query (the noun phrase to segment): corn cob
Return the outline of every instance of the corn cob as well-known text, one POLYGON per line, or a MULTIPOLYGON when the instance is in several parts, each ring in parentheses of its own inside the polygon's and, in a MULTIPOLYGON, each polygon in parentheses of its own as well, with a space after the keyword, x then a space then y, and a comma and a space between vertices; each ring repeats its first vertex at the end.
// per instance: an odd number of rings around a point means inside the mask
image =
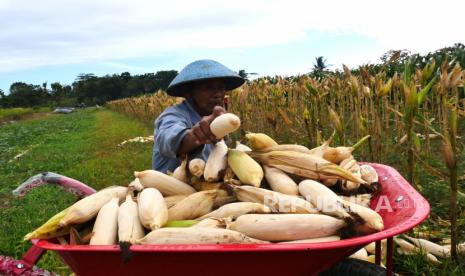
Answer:
POLYGON ((217 139, 222 139, 222 138, 230 133, 235 131, 240 127, 241 123, 239 117, 231 113, 226 113, 217 117, 211 122, 210 127, 211 132, 215 135, 217 139))
POLYGON ((196 191, 189 185, 173 177, 167 175, 161 172, 153 170, 146 170, 141 172, 134 172, 135 177, 137 177, 142 185, 146 188, 151 187, 155 188, 161 192, 165 196, 177 195, 184 194, 191 194, 196 191))
POLYGON ((328 178, 335 177, 361 183, 365 183, 365 181, 336 165, 319 157, 307 154, 297 152, 281 151, 271 151, 273 152, 263 153, 254 152, 250 153, 252 157, 264 165, 275 167, 289 173, 313 179, 328 178))
POLYGON ((399 246, 398 251, 401 254, 409 255, 413 254, 417 254, 426 253, 426 259, 431 262, 434 263, 440 263, 436 257, 430 253, 424 252, 419 248, 402 239, 398 238, 394 238, 394 242, 399 246))
POLYGON ((261 133, 247 133, 246 136, 253 151, 258 150, 259 150, 273 146, 277 146, 278 145, 272 138, 265 134, 261 133))
POLYGON ((263 170, 261 166, 254 160, 248 155, 244 152, 232 149, 228 152, 228 162, 229 166, 242 183, 254 186, 259 187, 264 176, 263 170))
POLYGON ((204 171, 204 179, 209 182, 214 182, 220 180, 220 173, 226 169, 227 165, 227 158, 228 148, 223 139, 222 141, 217 142, 214 148, 210 154, 207 160, 204 171))
POLYGON ((102 207, 98 213, 92 232, 94 233, 89 243, 91 245, 111 245, 116 243, 117 235, 118 220, 119 198, 114 197, 102 207))
POLYGON ((233 186, 234 191, 238 200, 245 202, 253 202, 263 204, 271 208, 272 212, 293 213, 300 213, 304 214, 313 213, 318 213, 318 212, 311 203, 305 200, 298 197, 294 196, 287 195, 272 191, 260 188, 249 186, 233 186))
POLYGON ((137 244, 232 244, 255 243, 268 243, 265 241, 258 240, 245 236, 244 234, 231 230, 218 228, 200 227, 189 227, 187 228, 163 228, 155 230, 146 235, 143 239, 138 240, 137 244))
POLYGON ((411 241, 418 247, 429 253, 430 253, 438 257, 444 258, 448 258, 452 255, 450 255, 450 250, 446 248, 445 247, 429 241, 424 239, 418 239, 406 236, 411 241))
POLYGON ((118 235, 120 244, 134 244, 135 241, 143 237, 145 233, 142 225, 139 220, 137 203, 133 200, 131 194, 126 195, 126 201, 122 203, 119 209, 118 214, 118 235))
POLYGON ((351 258, 358 259, 360 260, 367 261, 368 253, 366 249, 364 248, 362 248, 360 249, 348 257, 351 258))
POLYGON ((239 217, 232 223, 228 227, 228 228, 242 233, 253 238, 270 241, 288 241, 324 237, 336 234, 339 230, 345 226, 345 221, 324 215, 312 214, 247 214, 239 217))
POLYGON ((145 188, 142 192, 138 194, 138 211, 140 221, 145 228, 153 230, 164 226, 168 220, 168 209, 166 205, 165 201, 162 195, 159 191, 154 188, 145 188))
POLYGON ((216 190, 209 190, 195 193, 191 195, 182 200, 168 210, 169 218, 171 220, 178 220, 195 219, 208 213, 211 212, 217 192, 216 190))
POLYGON ((165 202, 167 208, 170 208, 179 202, 187 197, 189 195, 174 195, 176 196, 172 196, 166 197, 164 198, 165 202))
POLYGON ((324 185, 316 181, 312 180, 305 180, 299 183, 299 193, 322 213, 328 215, 334 216, 342 219, 351 218, 351 215, 346 211, 342 202, 340 198, 332 191, 324 185))
POLYGON ((265 177, 272 190, 278 192, 285 194, 292 195, 298 195, 298 189, 297 185, 292 178, 291 178, 285 173, 279 169, 267 166, 264 166, 265 177))
POLYGON ((74 224, 82 223, 87 221, 95 217, 100 209, 104 205, 109 201, 115 196, 122 200, 128 191, 128 187, 116 186, 106 188, 84 198, 75 203, 71 206, 66 214, 60 221, 58 225, 62 227, 67 225, 74 224))
POLYGON ((187 168, 187 157, 183 159, 180 166, 175 169, 172 176, 173 177, 185 183, 188 183, 189 180, 187 174, 186 170, 187 168))
POLYGON ((199 158, 194 159, 190 160, 188 167, 191 174, 197 177, 202 177, 204 172, 205 166, 205 161, 199 158))
POLYGON ((369 208, 364 207, 355 203, 350 202, 342 200, 343 204, 348 208, 349 212, 355 219, 359 218, 363 221, 355 227, 358 234, 369 234, 374 232, 384 230, 384 223, 382 217, 376 212, 369 208))
POLYGON ((207 214, 203 216, 198 218, 197 220, 203 220, 207 218, 230 218, 234 219, 241 215, 251 213, 271 213, 271 209, 263 204, 250 202, 239 202, 227 204, 214 211, 207 214))
POLYGON ((292 241, 280 242, 281 243, 312 243, 329 242, 336 241, 340 240, 340 237, 336 235, 332 235, 330 236, 318 238, 309 239, 297 240, 292 241))
POLYGON ((39 227, 33 231, 25 235, 24 240, 37 239, 48 239, 65 235, 69 233, 71 227, 67 226, 62 227, 58 226, 59 222, 64 218, 68 211, 69 211, 70 207, 69 207, 56 214, 43 224, 39 227))

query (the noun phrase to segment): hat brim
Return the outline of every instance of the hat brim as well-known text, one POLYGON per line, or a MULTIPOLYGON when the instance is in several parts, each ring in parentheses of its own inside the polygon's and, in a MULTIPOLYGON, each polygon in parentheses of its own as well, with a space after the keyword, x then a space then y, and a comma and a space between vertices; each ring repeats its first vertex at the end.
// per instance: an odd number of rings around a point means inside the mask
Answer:
POLYGON ((228 76, 226 77, 211 77, 201 78, 194 80, 190 81, 182 82, 170 87, 166 91, 168 95, 178 97, 185 97, 185 94, 189 92, 188 90, 191 84, 201 81, 207 80, 220 79, 224 81, 226 91, 229 91, 239 87, 245 82, 245 79, 244 79, 240 77, 232 76, 228 76))

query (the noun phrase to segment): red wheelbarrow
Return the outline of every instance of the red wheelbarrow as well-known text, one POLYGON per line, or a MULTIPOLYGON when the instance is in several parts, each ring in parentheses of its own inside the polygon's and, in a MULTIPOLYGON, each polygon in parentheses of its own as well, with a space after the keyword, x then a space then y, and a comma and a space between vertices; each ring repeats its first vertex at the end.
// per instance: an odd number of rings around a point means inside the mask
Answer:
POLYGON ((386 266, 388 275, 392 274, 393 237, 410 229, 422 222, 429 215, 430 207, 427 201, 394 169, 388 166, 379 164, 371 164, 378 173, 381 192, 374 197, 370 207, 378 212, 383 218, 385 227, 383 231, 369 235, 331 242, 317 243, 285 244, 261 244, 195 245, 191 244, 181 245, 134 245, 130 247, 132 258, 124 263, 122 254, 118 246, 61 245, 50 240, 33 240, 33 249, 55 251, 72 270, 78 275, 172 275, 246 275, 258 274, 269 275, 314 275, 327 269, 371 242, 376 241, 376 264, 381 262, 381 240, 387 239, 387 253, 386 266))

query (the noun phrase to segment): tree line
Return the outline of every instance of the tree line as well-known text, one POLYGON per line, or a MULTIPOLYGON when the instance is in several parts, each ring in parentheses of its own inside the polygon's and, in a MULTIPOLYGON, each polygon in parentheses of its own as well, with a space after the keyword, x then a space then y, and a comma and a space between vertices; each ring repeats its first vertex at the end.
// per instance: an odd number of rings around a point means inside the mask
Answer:
POLYGON ((46 82, 41 85, 29 84, 22 82, 15 82, 10 87, 8 96, 0 89, 0 107, 6 108, 11 107, 61 106, 78 106, 101 105, 108 101, 122 98, 135 96, 147 93, 152 93, 160 89, 165 90, 177 74, 175 70, 168 71, 159 71, 155 73, 148 73, 141 75, 132 75, 127 72, 99 77, 92 74, 80 74, 71 85, 64 85, 58 82, 51 83, 49 87, 46 82))

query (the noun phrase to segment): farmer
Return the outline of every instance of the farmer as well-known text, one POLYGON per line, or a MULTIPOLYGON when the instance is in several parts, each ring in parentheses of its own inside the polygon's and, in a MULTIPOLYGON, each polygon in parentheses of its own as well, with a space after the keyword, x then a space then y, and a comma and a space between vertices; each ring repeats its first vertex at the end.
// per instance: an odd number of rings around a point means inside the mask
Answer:
POLYGON ((240 86, 244 83, 244 79, 225 66, 213 60, 199 60, 189 64, 176 76, 167 89, 167 93, 171 96, 186 98, 182 103, 168 108, 156 119, 154 132, 155 140, 153 150, 152 169, 163 172, 172 171, 179 166, 183 157, 187 155, 189 159, 200 158, 206 161, 217 140, 210 130, 209 126, 213 119, 226 112, 223 106, 226 92, 240 86))

